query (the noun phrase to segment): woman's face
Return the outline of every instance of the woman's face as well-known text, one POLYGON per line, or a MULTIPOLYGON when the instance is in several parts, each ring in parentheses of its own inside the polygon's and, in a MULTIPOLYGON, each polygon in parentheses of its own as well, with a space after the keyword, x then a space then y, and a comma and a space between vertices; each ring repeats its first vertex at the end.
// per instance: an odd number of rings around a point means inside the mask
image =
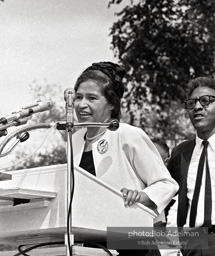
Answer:
POLYGON ((76 93, 75 102, 74 100, 74 105, 77 116, 79 122, 103 122, 109 119, 110 119, 113 106, 109 104, 107 100, 104 96, 101 90, 101 89, 100 85, 99 87, 96 82, 92 80, 90 80, 80 83, 80 84, 76 93))

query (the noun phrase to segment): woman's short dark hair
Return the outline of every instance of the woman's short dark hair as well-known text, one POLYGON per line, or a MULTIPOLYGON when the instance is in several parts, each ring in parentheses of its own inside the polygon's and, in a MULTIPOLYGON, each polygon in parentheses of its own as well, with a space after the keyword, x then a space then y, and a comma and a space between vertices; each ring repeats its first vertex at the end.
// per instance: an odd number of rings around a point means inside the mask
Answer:
POLYGON ((190 97, 192 93, 196 88, 201 87, 208 87, 214 90, 215 90, 215 80, 211 78, 207 77, 198 77, 194 79, 189 82, 187 87, 188 97, 190 97))
POLYGON ((101 86, 103 94, 107 100, 109 104, 113 106, 114 108, 111 114, 111 118, 115 118, 119 120, 120 119, 121 111, 121 99, 123 96, 124 90, 124 86, 122 82, 122 80, 125 74, 125 70, 120 66, 117 64, 110 62, 101 62, 97 63, 93 63, 91 66, 84 70, 77 80, 74 87, 75 91, 77 91, 80 84, 86 81, 91 80, 95 81, 97 84, 101 86))

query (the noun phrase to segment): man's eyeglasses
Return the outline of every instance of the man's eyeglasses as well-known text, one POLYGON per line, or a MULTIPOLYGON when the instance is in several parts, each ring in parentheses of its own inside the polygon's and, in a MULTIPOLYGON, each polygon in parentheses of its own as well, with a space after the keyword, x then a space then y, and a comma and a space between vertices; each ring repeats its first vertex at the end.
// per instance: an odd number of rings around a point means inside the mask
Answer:
POLYGON ((203 108, 204 107, 208 106, 211 102, 215 101, 215 100, 211 100, 214 99, 215 99, 215 96, 211 95, 204 95, 198 98, 192 99, 192 98, 185 100, 185 105, 186 109, 194 109, 194 108, 196 104, 198 100, 203 108))

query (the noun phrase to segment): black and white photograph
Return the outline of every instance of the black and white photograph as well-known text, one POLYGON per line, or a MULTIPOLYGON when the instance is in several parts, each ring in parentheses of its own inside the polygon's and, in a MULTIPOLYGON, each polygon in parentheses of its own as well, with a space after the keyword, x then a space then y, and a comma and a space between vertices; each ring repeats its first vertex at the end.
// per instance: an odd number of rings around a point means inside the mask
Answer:
POLYGON ((195 0, 0 0, 0 209, 0 256, 73 256, 215 256, 215 2, 211 0, 200 1, 195 0))

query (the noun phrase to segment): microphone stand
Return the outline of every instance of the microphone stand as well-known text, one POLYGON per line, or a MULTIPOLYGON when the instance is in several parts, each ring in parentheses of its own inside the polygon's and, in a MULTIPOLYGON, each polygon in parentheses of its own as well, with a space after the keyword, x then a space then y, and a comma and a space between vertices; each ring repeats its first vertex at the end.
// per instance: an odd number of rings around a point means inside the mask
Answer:
POLYGON ((74 169, 73 158, 72 139, 72 131, 73 123, 66 124, 67 136, 67 233, 65 237, 66 251, 67 251, 66 255, 68 256, 72 256, 72 246, 70 245, 74 245, 74 236, 72 233, 72 202, 74 191, 74 169))
POLYGON ((74 187, 75 183, 74 174, 73 152, 72 141, 72 131, 73 127, 107 127, 109 130, 114 131, 118 129, 119 125, 119 121, 115 119, 111 120, 111 122, 107 123, 94 122, 78 123, 73 123, 69 118, 69 121, 64 122, 66 121, 58 122, 57 125, 57 129, 60 130, 66 130, 67 132, 67 211, 68 209, 67 217, 67 232, 65 236, 66 254, 68 256, 72 256, 72 247, 74 244, 74 234, 72 234, 72 202, 74 191, 74 187))
POLYGON ((72 132, 74 124, 73 123, 73 90, 69 88, 64 91, 64 99, 66 103, 66 121, 65 126, 67 133, 67 232, 65 235, 66 255, 68 256, 72 256, 72 247, 74 244, 74 236, 72 233, 72 204, 74 189, 74 170, 73 157, 72 136, 72 132))

